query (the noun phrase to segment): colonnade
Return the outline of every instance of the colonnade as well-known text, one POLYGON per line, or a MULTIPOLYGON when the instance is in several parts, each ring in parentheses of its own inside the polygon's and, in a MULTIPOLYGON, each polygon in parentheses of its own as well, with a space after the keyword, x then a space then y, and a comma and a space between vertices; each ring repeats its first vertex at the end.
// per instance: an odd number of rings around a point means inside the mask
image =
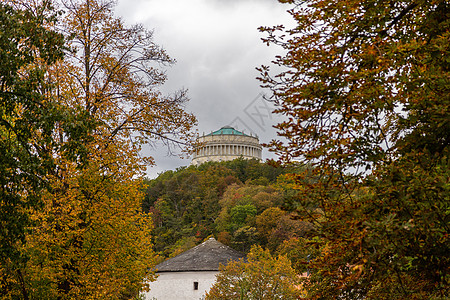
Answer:
POLYGON ((256 146, 241 145, 235 144, 223 144, 221 145, 206 145, 202 147, 196 151, 196 157, 201 156, 227 155, 245 156, 249 156, 259 158, 261 158, 262 154, 261 152, 261 148, 256 146))

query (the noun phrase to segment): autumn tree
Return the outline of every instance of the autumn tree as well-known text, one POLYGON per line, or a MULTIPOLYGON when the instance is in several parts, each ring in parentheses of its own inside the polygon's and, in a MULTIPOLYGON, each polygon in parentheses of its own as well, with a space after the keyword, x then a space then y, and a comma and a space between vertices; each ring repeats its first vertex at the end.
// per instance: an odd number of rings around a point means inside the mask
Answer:
POLYGON ((149 270, 155 263, 155 255, 152 249, 151 237, 152 223, 151 216, 140 212, 140 202, 142 198, 139 181, 125 178, 110 180, 99 174, 96 167, 84 169, 83 175, 74 176, 67 165, 65 173, 71 176, 70 181, 53 181, 52 190, 43 193, 44 206, 33 212, 32 217, 39 226, 34 228, 32 234, 27 235, 27 246, 24 250, 30 258, 25 272, 27 283, 34 299, 128 299, 134 297, 145 286, 144 279, 153 280, 153 274, 149 270))
POLYGON ((54 71, 54 75, 60 84, 59 90, 70 91, 70 95, 59 94, 61 101, 70 101, 87 112, 100 123, 95 133, 97 139, 102 139, 104 147, 113 141, 127 144, 126 149, 138 149, 144 143, 153 143, 156 139, 166 143, 172 142, 179 138, 179 142, 190 141, 192 128, 196 121, 193 115, 185 112, 183 108, 187 100, 186 92, 182 90, 171 95, 164 95, 157 89, 167 80, 163 67, 175 63, 164 50, 153 41, 153 33, 140 25, 126 27, 123 21, 113 15, 114 2, 105 0, 87 1, 68 0, 63 2, 66 21, 62 29, 70 40, 72 51, 68 53, 64 65, 54 71), (70 75, 70 80, 66 80, 66 74, 70 75))
POLYGON ((221 266, 216 282, 206 295, 206 299, 243 299, 247 300, 266 299, 298 299, 302 294, 300 279, 291 267, 290 260, 283 256, 273 257, 268 250, 263 250, 259 245, 252 248, 247 257, 247 261, 242 260, 231 262, 226 266, 221 266))
POLYGON ((151 270, 154 263, 150 234, 152 225, 149 215, 140 210, 142 198, 140 176, 147 165, 153 163, 150 157, 142 157, 140 151, 143 144, 160 140, 169 145, 179 144, 189 140, 195 117, 185 112, 183 106, 187 99, 184 91, 168 96, 162 95, 158 89, 166 79, 162 66, 174 63, 164 50, 153 42, 152 33, 139 25, 128 27, 118 18, 113 15, 114 1, 62 1, 64 20, 59 28, 66 36, 70 50, 66 54, 66 58, 48 69, 49 80, 56 83, 50 95, 66 106, 70 107, 86 116, 85 120, 69 119, 86 138, 70 143, 63 134, 58 136, 70 155, 78 155, 71 150, 76 148, 78 142, 86 150, 80 168, 63 156, 57 156, 58 170, 50 176, 51 188, 43 196, 45 204, 42 210, 32 212, 34 217, 42 224, 28 239, 28 251, 35 254, 35 259, 31 260, 28 274, 31 287, 36 293, 36 297, 70 299, 88 298, 93 299, 117 299, 133 297, 145 284, 144 279, 152 280, 153 276, 151 270))
MULTIPOLYGON (((1 202, 2 221, 15 235, 2 235, 2 247, 18 248, 16 255, 21 261, 20 270, 9 249, 2 251, 1 288, 4 296, 16 299, 127 299, 135 296, 145 285, 144 279, 153 280, 153 274, 150 270, 155 263, 150 234, 152 227, 150 215, 141 211, 142 189, 140 177, 146 166, 153 163, 151 157, 142 157, 139 152, 142 144, 160 141, 171 147, 188 143, 196 117, 184 111, 184 104, 187 100, 184 90, 168 96, 160 94, 158 88, 166 80, 163 67, 174 62, 152 39, 152 33, 139 25, 128 27, 113 15, 114 1, 81 1, 63 1, 59 8, 64 15, 60 24, 56 24, 53 16, 39 15, 40 0, 35 8, 27 1, 8 1, 19 7, 33 7, 31 11, 16 11, 2 4, 1 9, 3 31, 0 36, 2 45, 2 103, 0 135, 3 149, 9 155, 1 167, 11 174, 2 172, 2 189, 15 201, 1 202), (63 35, 69 43, 62 60, 63 35), (35 187, 39 187, 41 179, 45 184, 36 198, 35 187), (18 212, 15 220, 13 215, 7 216, 8 211, 18 212), (22 222, 28 215, 31 222, 22 222), (24 243, 17 244, 20 237, 24 243)), ((49 3, 42 1, 43 7, 49 3)))
POLYGON ((294 29, 286 29, 282 26, 261 29, 269 35, 264 41, 282 46, 287 53, 276 58, 275 63, 284 70, 274 76, 266 65, 261 68, 261 82, 273 91, 273 99, 278 106, 276 111, 287 116, 287 120, 277 125, 280 135, 287 138, 287 142, 273 141, 272 146, 284 161, 299 160, 306 161, 314 166, 314 181, 309 183, 301 173, 290 177, 296 184, 297 195, 293 203, 301 216, 313 223, 319 237, 309 244, 313 249, 322 249, 308 264, 313 271, 307 287, 310 297, 314 299, 334 298, 403 299, 444 299, 448 293, 448 257, 449 209, 448 168, 450 132, 449 105, 449 4, 445 1, 337 1, 323 0, 301 1, 291 0, 292 7, 289 11, 297 23, 294 29))
POLYGON ((366 3, 359 0, 335 3, 330 1, 285 1, 296 5, 289 11, 298 23, 294 29, 286 29, 282 26, 261 29, 269 34, 264 41, 281 45, 288 53, 276 59, 275 64, 285 68, 283 72, 274 77, 267 66, 261 67, 263 85, 272 89, 274 100, 279 104, 277 112, 287 115, 291 119, 277 125, 280 134, 290 141, 285 145, 279 142, 274 142, 275 149, 287 159, 301 157, 346 169, 352 168, 361 171, 396 158, 399 150, 408 148, 412 143, 421 148, 427 147, 440 154, 448 144, 448 63, 446 59, 448 52, 448 4, 444 1, 397 2, 371 1, 366 3), (283 33, 288 36, 277 36, 283 33))

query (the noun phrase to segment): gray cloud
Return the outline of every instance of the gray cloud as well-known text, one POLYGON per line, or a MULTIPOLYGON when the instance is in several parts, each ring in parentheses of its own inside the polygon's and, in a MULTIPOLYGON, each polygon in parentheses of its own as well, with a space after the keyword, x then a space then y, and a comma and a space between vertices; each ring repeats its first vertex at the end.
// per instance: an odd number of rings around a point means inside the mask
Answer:
MULTIPOLYGON (((155 41, 166 49, 171 56, 177 60, 176 64, 168 70, 169 81, 161 88, 165 93, 170 93, 180 88, 188 88, 191 101, 186 108, 197 116, 199 121, 198 131, 208 133, 232 122, 240 129, 256 133, 262 142, 267 142, 277 136, 272 126, 281 120, 278 116, 268 116, 269 104, 265 105, 259 95, 265 91, 260 88, 255 67, 269 63, 277 55, 281 53, 281 49, 264 45, 261 40, 264 35, 256 29, 260 26, 268 26, 280 24, 292 24, 291 18, 286 11, 289 7, 274 0, 247 0, 243 1, 207 0, 119 0, 117 12, 129 24, 142 23, 149 29, 154 28, 155 41)), ((189 160, 183 160, 166 156, 167 151, 162 146, 155 149, 143 149, 155 157, 157 165, 146 172, 151 177, 162 171, 189 164, 189 160)), ((263 155, 267 158, 268 154, 264 151, 263 155)))

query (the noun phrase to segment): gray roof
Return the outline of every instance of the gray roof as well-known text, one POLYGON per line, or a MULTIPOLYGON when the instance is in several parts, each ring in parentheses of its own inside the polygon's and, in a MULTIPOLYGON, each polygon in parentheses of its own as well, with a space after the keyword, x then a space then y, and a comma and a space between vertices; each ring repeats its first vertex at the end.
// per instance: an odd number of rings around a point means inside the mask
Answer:
POLYGON ((213 238, 209 238, 208 240, 197 246, 161 263, 155 267, 158 272, 176 272, 199 271, 215 271, 219 270, 219 264, 225 265, 230 261, 238 260, 241 258, 245 258, 245 255, 219 242, 213 238))

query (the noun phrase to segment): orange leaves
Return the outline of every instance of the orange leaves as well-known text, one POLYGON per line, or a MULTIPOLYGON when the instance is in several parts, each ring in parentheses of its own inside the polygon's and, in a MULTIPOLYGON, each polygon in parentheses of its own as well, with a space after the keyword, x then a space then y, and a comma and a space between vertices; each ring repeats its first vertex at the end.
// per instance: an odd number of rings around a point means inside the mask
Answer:
MULTIPOLYGON (((394 153, 386 149, 393 149, 398 139, 398 129, 407 131, 407 128, 393 127, 403 116, 395 108, 409 101, 413 102, 431 96, 420 90, 416 92, 411 89, 414 70, 421 74, 431 71, 423 62, 422 57, 426 57, 423 36, 417 33, 417 28, 425 28, 424 10, 430 10, 430 17, 434 14, 432 5, 423 3, 421 8, 403 3, 364 3, 360 1, 340 2, 324 0, 305 3, 292 9, 291 13, 299 25, 293 30, 279 28, 261 29, 268 32, 272 43, 281 45, 288 51, 285 56, 276 59, 275 63, 286 68, 284 72, 276 76, 272 76, 266 67, 261 79, 273 92, 280 104, 277 112, 285 114, 291 120, 278 127, 281 135, 287 138, 288 142, 284 148, 280 144, 272 145, 279 151, 290 151, 294 156, 316 158, 316 162, 336 166, 345 161, 345 167, 354 168, 373 165, 374 160, 387 159, 394 153), (340 126, 345 126, 347 130, 339 134, 334 134, 333 129, 340 126), (281 41, 276 38, 278 33, 282 36, 289 36, 281 41), (385 120, 389 120, 391 126, 385 126, 385 120), (376 155, 369 155, 376 149, 376 155), (343 104, 347 104, 347 109, 343 109, 343 104), (339 151, 347 154, 342 157, 339 151)), ((446 47, 439 46, 440 52, 444 54, 446 47)), ((430 79, 428 85, 436 82, 430 79)))
MULTIPOLYGON (((298 24, 294 30, 280 30, 281 35, 289 35, 282 45, 288 54, 275 61, 286 70, 279 75, 272 76, 268 71, 262 74, 262 81, 271 89, 278 104, 277 112, 285 115, 287 120, 276 127, 287 142, 273 141, 272 146, 274 152, 287 153, 283 160, 300 160, 316 166, 313 182, 305 182, 301 176, 291 176, 296 193, 296 205, 299 215, 315 224, 318 236, 314 247, 320 251, 308 266, 314 269, 306 287, 312 299, 332 299, 341 297, 351 299, 407 299, 444 298, 448 291, 448 276, 442 276, 448 268, 448 246, 443 243, 443 223, 438 221, 448 217, 448 201, 439 179, 429 185, 429 178, 442 178, 443 166, 447 166, 450 126, 449 117, 449 21, 449 7, 447 1, 344 1, 316 0, 305 3, 298 1, 291 12, 298 24)), ((276 31, 270 31, 272 41, 277 44, 276 31)))

